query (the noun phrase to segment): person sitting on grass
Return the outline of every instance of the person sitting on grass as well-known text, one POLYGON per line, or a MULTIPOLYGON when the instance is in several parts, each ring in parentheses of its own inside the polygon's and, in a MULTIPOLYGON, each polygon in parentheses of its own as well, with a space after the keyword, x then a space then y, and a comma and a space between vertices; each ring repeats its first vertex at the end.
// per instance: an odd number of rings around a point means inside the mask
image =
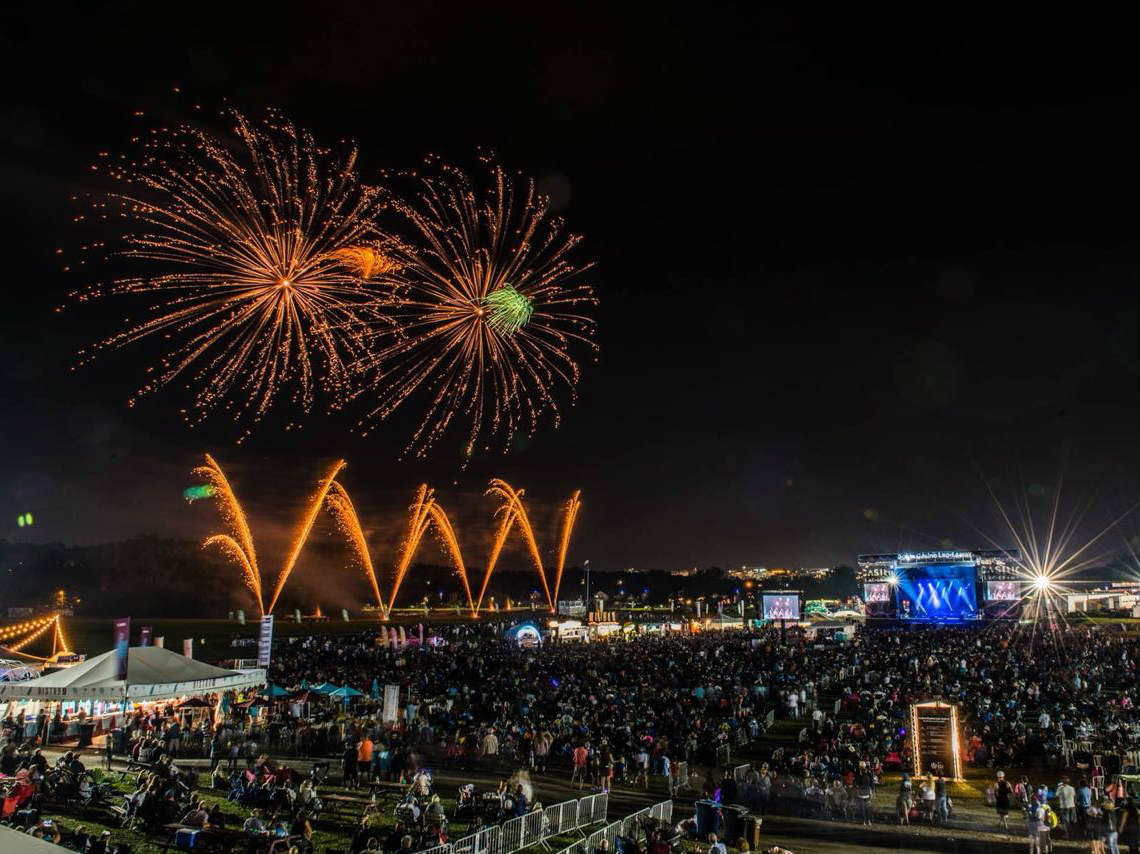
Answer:
POLYGON ((93 838, 85 825, 78 825, 67 846, 74 850, 82 852, 86 850, 89 841, 93 838))
POLYGON ((252 836, 259 836, 264 834, 268 831, 266 825, 263 820, 259 809, 252 809, 249 817, 243 822, 243 832, 252 836))
POLYGON ((99 837, 90 837, 85 854, 111 854, 111 834, 109 830, 103 830, 99 837))
POLYGON ((180 824, 190 827, 195 827, 200 828, 206 826, 209 817, 209 813, 204 807, 200 800, 196 798, 192 798, 190 802, 190 808, 180 820, 180 824))

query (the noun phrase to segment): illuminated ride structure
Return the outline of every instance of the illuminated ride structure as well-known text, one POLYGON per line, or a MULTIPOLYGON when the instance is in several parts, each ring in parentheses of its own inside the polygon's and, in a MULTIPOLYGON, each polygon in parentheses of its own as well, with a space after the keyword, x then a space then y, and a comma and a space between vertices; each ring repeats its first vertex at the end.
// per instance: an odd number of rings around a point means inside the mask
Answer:
POLYGON ((996 550, 955 550, 859 555, 857 567, 857 580, 862 584, 867 616, 921 623, 959 623, 987 619, 1014 619, 1019 618, 1024 591, 1018 550, 1000 549, 996 550))
POLYGON ((65 666, 75 657, 64 634, 61 615, 58 611, 36 617, 30 617, 18 623, 0 627, 0 660, 0 681, 11 681, 27 678, 27 673, 15 664, 38 662, 45 666, 65 666), (51 631, 51 653, 46 657, 23 651, 51 631))

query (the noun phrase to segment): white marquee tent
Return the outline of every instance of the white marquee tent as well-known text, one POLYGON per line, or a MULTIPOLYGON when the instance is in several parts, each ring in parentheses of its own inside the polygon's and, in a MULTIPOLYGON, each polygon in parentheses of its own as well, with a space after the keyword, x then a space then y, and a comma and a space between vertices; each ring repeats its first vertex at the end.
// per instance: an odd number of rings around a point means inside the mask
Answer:
POLYGON ((13 683, 0 683, 0 700, 19 701, 71 702, 88 700, 142 702, 155 701, 185 696, 252 687, 266 684, 266 670, 227 670, 188 658, 160 646, 130 647, 128 658, 128 672, 126 681, 116 679, 117 665, 114 649, 76 665, 35 679, 13 683))

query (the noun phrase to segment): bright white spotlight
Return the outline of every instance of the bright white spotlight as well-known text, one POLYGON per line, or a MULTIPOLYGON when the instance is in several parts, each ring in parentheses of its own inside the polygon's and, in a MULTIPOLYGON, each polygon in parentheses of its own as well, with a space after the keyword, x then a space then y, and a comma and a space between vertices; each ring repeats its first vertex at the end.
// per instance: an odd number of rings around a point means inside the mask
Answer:
POLYGON ((887 579, 887 583, 893 587, 899 585, 899 578, 897 574, 891 573, 887 579))
POLYGON ((1037 575, 1033 580, 1033 585, 1037 591, 1046 591, 1052 586, 1052 580, 1046 575, 1037 575))

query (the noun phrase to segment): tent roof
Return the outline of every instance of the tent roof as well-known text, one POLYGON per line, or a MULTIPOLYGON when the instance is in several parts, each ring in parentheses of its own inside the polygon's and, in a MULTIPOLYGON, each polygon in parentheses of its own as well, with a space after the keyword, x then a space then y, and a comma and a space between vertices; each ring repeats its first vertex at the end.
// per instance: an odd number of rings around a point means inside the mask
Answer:
POLYGON ((9 827, 0 825, 0 854, 64 854, 69 850, 42 839, 37 838, 9 827))
POLYGON ((33 699, 59 701, 90 699, 116 700, 125 697, 132 701, 155 700, 265 684, 265 670, 227 670, 185 657, 162 647, 147 646, 129 648, 127 681, 117 680, 117 665, 114 649, 74 666, 39 678, 18 683, 0 685, 0 699, 33 699))

